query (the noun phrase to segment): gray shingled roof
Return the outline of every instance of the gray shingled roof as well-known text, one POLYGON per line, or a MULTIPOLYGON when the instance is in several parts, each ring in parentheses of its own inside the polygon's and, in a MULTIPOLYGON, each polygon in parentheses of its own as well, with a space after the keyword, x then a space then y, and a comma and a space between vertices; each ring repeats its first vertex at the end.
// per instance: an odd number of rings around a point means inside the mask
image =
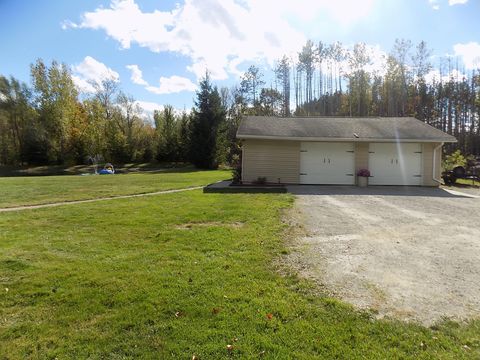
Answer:
POLYGON ((340 140, 363 141, 379 140, 384 141, 403 141, 412 140, 422 142, 456 142, 455 138, 421 121, 411 117, 358 117, 354 118, 336 117, 293 117, 289 118, 258 116, 247 116, 241 121, 236 137, 241 139, 256 138, 262 139, 319 140, 329 141, 340 140))

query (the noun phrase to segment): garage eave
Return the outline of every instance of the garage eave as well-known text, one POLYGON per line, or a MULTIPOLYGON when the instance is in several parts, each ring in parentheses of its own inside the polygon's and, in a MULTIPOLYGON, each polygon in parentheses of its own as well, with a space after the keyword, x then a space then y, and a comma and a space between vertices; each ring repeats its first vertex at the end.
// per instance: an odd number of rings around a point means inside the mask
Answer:
POLYGON ((255 135, 244 135, 246 134, 238 135, 237 133, 237 138, 241 140, 244 139, 274 140, 295 141, 305 141, 328 142, 389 142, 398 143, 402 142, 413 143, 437 143, 441 142, 446 143, 455 143, 458 141, 454 138, 431 139, 420 138, 414 139, 399 139, 377 138, 359 138, 351 137, 353 138, 323 137, 283 137, 277 136, 255 135))

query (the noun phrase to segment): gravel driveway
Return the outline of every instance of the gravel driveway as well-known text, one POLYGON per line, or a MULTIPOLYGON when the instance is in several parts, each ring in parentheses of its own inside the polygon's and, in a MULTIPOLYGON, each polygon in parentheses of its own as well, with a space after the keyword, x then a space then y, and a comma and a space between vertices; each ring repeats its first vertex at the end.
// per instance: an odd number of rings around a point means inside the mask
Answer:
POLYGON ((462 192, 431 188, 399 187, 371 187, 367 188, 326 186, 293 186, 288 189, 298 197, 291 217, 304 228, 304 235, 295 239, 289 260, 301 275, 313 279, 324 286, 332 294, 360 308, 369 308, 378 312, 379 318, 384 316, 416 321, 429 325, 446 317, 458 320, 480 317, 480 190, 462 192))

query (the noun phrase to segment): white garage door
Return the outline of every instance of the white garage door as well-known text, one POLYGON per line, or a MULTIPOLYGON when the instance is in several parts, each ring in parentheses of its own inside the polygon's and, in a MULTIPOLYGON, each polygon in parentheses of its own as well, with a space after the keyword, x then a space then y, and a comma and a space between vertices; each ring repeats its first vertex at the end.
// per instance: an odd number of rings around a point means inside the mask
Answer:
POLYGON ((369 180, 369 184, 374 185, 422 185, 422 178, 421 173, 422 157, 421 144, 417 143, 370 143, 369 148, 369 168, 372 177, 369 180))
POLYGON ((355 160, 353 143, 306 142, 301 142, 300 165, 300 184, 339 184, 350 185, 354 184, 355 179, 354 172, 354 164, 355 160))

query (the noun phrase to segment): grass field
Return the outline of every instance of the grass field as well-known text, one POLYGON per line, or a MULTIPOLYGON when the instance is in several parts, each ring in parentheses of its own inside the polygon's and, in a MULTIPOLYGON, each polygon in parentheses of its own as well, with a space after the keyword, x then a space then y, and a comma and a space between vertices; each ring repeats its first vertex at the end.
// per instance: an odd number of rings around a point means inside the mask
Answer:
POLYGON ((55 176, 33 177, 10 177, 0 178, 0 208, 25 205, 33 205, 65 201, 80 200, 119 195, 136 194, 204 185, 231 177, 231 172, 226 170, 208 171, 198 171, 186 169, 182 171, 172 170, 153 174, 149 173, 94 176, 55 176))
MULTIPOLYGON (((315 358, 336 359, 472 359, 480 357, 480 322, 460 324, 448 322, 429 328, 393 321, 376 321, 367 313, 357 311, 334 299, 314 294, 313 285, 294 276, 281 276, 274 265, 286 251, 284 238, 286 227, 280 220, 282 212, 291 206, 293 199, 290 195, 204 194, 196 190, 188 192, 16 212, 0 213, 0 359, 129 359, 134 358, 171 359, 220 359, 224 358, 309 359, 315 358)), ((200 183, 213 173, 192 172, 189 183, 200 183)), ((160 180, 153 175, 145 186, 154 188, 160 180)), ((16 205, 25 201, 11 197, 8 204, 16 205)), ((54 186, 52 196, 66 198, 54 186)))

